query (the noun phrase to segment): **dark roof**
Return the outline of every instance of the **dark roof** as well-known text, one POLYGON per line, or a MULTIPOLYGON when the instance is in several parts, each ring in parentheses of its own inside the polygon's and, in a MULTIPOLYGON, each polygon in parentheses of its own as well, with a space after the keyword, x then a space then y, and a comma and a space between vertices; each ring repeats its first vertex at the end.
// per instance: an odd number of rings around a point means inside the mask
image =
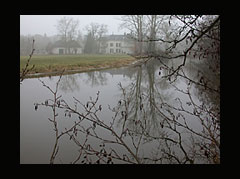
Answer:
POLYGON ((124 40, 124 35, 110 35, 106 37, 108 40, 124 40))
POLYGON ((106 35, 102 37, 105 41, 106 40, 111 41, 109 40, 116 41, 122 41, 131 40, 130 36, 128 35, 115 35, 111 34, 113 35, 106 35))
POLYGON ((73 40, 71 41, 69 41, 68 44, 70 47, 81 47, 81 46, 77 41, 73 40))
MULTIPOLYGON (((73 48, 81 48, 81 46, 77 41, 73 40, 72 41, 68 41, 67 44, 68 47, 73 48)), ((64 42, 63 40, 60 40, 56 41, 53 45, 53 47, 65 47, 64 42)))

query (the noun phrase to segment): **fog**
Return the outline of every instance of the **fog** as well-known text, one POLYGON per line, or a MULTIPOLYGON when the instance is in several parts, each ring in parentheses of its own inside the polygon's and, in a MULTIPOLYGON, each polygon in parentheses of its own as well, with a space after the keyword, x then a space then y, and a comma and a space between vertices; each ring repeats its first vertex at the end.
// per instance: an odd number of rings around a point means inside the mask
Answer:
POLYGON ((38 34, 43 35, 45 34, 49 36, 55 35, 57 34, 57 30, 56 25, 57 25, 57 21, 63 17, 71 17, 75 19, 75 20, 79 20, 79 30, 84 34, 86 33, 85 28, 87 24, 93 23, 106 24, 108 27, 108 33, 111 34, 122 34, 127 30, 125 29, 119 29, 119 24, 122 22, 119 20, 120 16, 121 15, 20 15, 20 34, 23 35, 33 35, 38 34))
POLYGON ((81 164, 179 164, 220 164, 220 16, 214 15, 82 15, 49 15, 27 16, 20 16, 20 126, 21 130, 20 139, 20 163, 81 164))

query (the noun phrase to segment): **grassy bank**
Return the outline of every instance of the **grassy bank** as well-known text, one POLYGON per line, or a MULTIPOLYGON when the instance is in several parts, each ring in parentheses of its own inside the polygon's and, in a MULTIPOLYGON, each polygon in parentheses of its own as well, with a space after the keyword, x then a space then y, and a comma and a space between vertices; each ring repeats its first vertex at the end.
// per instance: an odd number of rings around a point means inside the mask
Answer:
MULTIPOLYGON (((31 72, 30 70, 29 74, 40 73, 47 73, 56 72, 60 71, 64 69, 67 71, 76 70, 80 71, 84 71, 101 68, 105 68, 120 67, 131 63, 135 61, 136 59, 130 56, 126 55, 86 55, 80 54, 82 55, 43 55, 41 56, 37 55, 33 56, 31 60, 30 61, 30 68, 34 63, 35 67, 31 72)), ((20 59, 20 72, 25 67, 27 60, 30 56, 21 56, 20 59)))

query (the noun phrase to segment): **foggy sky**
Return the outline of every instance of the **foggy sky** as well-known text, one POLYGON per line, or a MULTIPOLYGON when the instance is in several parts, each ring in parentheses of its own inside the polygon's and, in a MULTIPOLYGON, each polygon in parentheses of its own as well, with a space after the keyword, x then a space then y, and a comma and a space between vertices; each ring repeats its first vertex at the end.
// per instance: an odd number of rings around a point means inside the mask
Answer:
POLYGON ((79 20, 79 29, 83 35, 84 34, 86 33, 84 29, 86 25, 90 24, 91 22, 108 25, 108 33, 106 34, 113 34, 111 33, 118 34, 122 34, 128 30, 123 29, 119 29, 119 25, 122 21, 118 20, 120 17, 120 15, 20 15, 20 34, 23 35, 33 35, 37 34, 44 35, 45 32, 47 36, 57 35, 57 30, 56 26, 57 24, 57 20, 65 16, 68 17, 72 17, 79 20))

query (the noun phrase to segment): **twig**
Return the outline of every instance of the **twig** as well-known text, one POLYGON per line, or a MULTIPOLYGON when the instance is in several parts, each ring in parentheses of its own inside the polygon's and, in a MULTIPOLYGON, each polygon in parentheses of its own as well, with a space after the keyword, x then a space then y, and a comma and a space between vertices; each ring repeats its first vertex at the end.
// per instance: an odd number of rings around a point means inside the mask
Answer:
POLYGON ((35 50, 34 48, 34 44, 35 40, 33 38, 32 49, 32 50, 30 54, 24 69, 23 69, 21 74, 20 75, 20 84, 22 82, 29 71, 34 70, 32 69, 36 66, 34 64, 29 70, 28 68, 29 64, 35 50))

